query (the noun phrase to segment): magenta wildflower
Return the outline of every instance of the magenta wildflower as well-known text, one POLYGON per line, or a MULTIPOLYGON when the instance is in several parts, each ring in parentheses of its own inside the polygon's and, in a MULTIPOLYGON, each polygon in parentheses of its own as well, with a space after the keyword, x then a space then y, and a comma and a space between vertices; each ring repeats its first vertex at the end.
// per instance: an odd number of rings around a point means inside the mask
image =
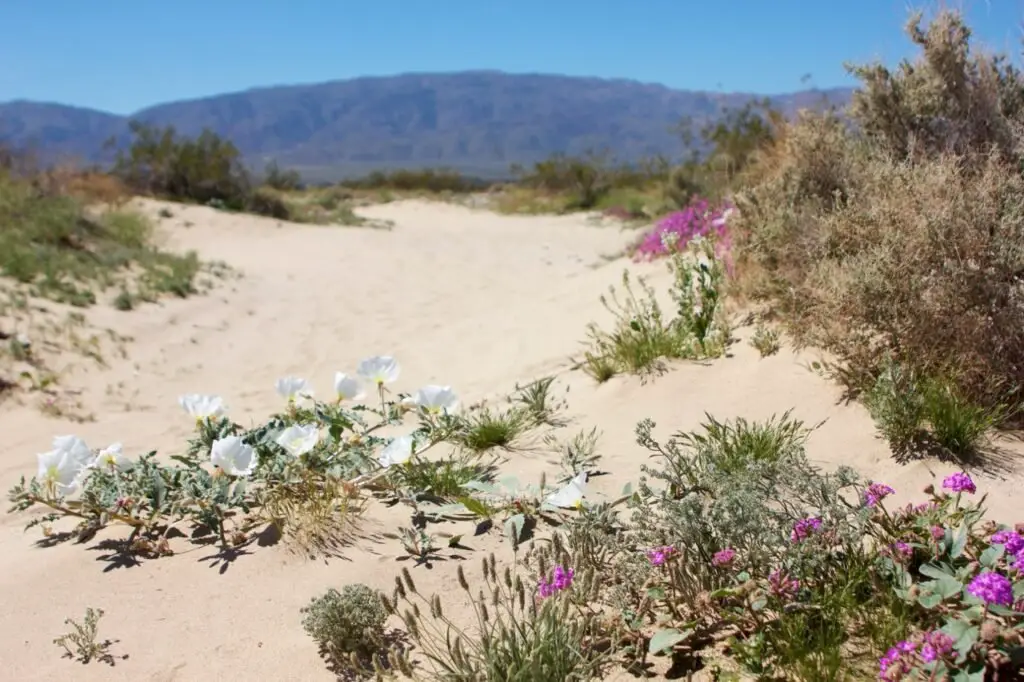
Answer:
POLYGON ((777 569, 768 575, 768 580, 771 591, 775 596, 785 599, 790 599, 795 597, 800 588, 800 584, 799 580, 791 579, 782 569, 777 569))
POLYGON ((1006 577, 991 571, 984 571, 975 577, 967 587, 967 592, 987 604, 993 604, 1005 606, 1011 606, 1013 602, 1013 590, 1012 583, 1006 577))
POLYGON ((820 530, 822 525, 822 519, 815 517, 809 517, 798 521, 795 523, 791 533, 791 542, 796 543, 801 542, 820 530))
POLYGON ((657 548, 651 549, 646 552, 647 556, 652 565, 659 566, 663 565, 675 552, 675 548, 671 546, 665 546, 657 548))
POLYGON ((725 567, 731 564, 736 555, 735 549, 727 548, 715 553, 712 558, 712 565, 719 567, 725 567))
POLYGON ((567 569, 560 565, 554 568, 553 576, 551 581, 541 580, 538 586, 539 595, 543 598, 547 598, 560 591, 567 589, 571 586, 574 575, 573 569, 569 568, 567 569))
POLYGON ((652 259, 670 253, 669 243, 674 250, 684 249, 694 237, 716 236, 716 256, 725 257, 726 268, 731 270, 731 263, 727 257, 730 246, 726 216, 734 210, 727 204, 717 208, 712 208, 708 201, 703 199, 695 199, 691 204, 682 210, 671 213, 660 220, 650 232, 646 234, 637 248, 635 255, 636 259, 652 259))
POLYGON ((912 670, 912 656, 916 651, 916 645, 909 641, 902 641, 891 647, 879 661, 880 672, 878 677, 883 680, 892 681, 899 680, 912 670))
POLYGON ((913 556, 913 549, 907 542, 899 541, 890 546, 893 558, 894 559, 901 563, 909 561, 913 556))
POLYGON ((1024 550, 1024 537, 1012 530, 1004 530, 995 532, 990 539, 990 543, 998 545, 1004 545, 1007 554, 1015 555, 1024 550))
POLYGON ((936 525, 930 528, 930 533, 933 540, 938 541, 944 539, 945 535, 945 528, 936 525))
POLYGON ((865 504, 870 507, 875 505, 887 496, 896 493, 893 488, 885 484, 875 482, 869 485, 864 494, 865 500, 865 504))
POLYGON ((954 641, 951 636, 939 630, 935 630, 924 635, 920 652, 921 657, 924 662, 929 663, 936 661, 947 656, 953 651, 954 641))
POLYGON ((952 492, 959 493, 965 492, 973 495, 977 490, 976 485, 970 476, 964 472, 957 472, 948 476, 944 479, 942 484, 943 488, 952 492))

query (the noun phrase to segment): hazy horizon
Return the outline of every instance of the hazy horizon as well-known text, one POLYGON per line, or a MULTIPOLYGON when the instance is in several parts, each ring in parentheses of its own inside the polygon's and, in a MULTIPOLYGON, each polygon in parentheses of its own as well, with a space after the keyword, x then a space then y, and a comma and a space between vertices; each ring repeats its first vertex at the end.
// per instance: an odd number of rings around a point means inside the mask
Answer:
MULTIPOLYGON (((648 0, 641 9, 612 0, 566 0, 560 3, 526 0, 511 6, 452 0, 440 8, 435 4, 403 2, 328 5, 308 0, 260 6, 228 0, 213 5, 190 0, 167 5, 129 3, 84 4, 69 0, 12 0, 0 7, 0 22, 10 29, 0 49, 0 62, 18 67, 0 70, 0 102, 24 100, 62 104, 124 115, 158 104, 263 88, 410 74, 488 71, 629 80, 686 90, 779 94, 814 88, 825 90, 855 85, 842 63, 880 61, 891 66, 916 51, 902 31, 911 6, 932 10, 940 3, 909 3, 904 0, 869 0, 853 5, 781 0, 770 4, 751 0, 731 0, 694 6, 665 0, 648 0)), ((961 1, 976 41, 1017 58, 1024 0, 996 2, 961 1)))

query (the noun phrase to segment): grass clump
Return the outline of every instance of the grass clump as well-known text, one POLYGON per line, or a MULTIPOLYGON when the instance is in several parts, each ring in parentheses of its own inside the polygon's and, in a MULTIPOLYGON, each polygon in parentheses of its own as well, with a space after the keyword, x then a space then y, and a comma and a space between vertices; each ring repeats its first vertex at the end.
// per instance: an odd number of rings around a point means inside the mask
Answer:
POLYGON ((41 194, 28 182, 0 172, 0 221, 5 227, 0 233, 0 273, 29 287, 30 293, 60 302, 83 307, 97 303, 96 292, 115 285, 136 285, 151 298, 164 293, 184 297, 196 292, 194 283, 200 264, 194 251, 181 255, 161 251, 152 245, 152 226, 144 216, 127 210, 114 210, 93 217, 75 200, 66 196, 41 194))
MULTIPOLYGON (((471 628, 451 620, 445 613, 441 597, 420 595, 407 569, 397 578, 393 597, 385 602, 390 613, 399 616, 431 668, 431 679, 464 682, 487 680, 530 682, 537 680, 596 680, 612 660, 612 651, 604 619, 573 599, 574 594, 585 595, 596 580, 594 576, 575 576, 571 570, 561 565, 552 567, 552 575, 545 577, 546 588, 538 599, 520 575, 507 568, 500 572, 493 554, 483 560, 483 584, 473 591, 461 565, 457 569, 458 583, 472 606, 475 618, 471 628)), ((396 668, 409 678, 415 677, 412 666, 401 653, 392 653, 396 668)))
POLYGON ((378 593, 363 584, 345 585, 340 592, 332 588, 322 595, 312 599, 310 604, 300 610, 304 615, 302 623, 305 630, 319 645, 321 653, 337 671, 348 671, 365 674, 373 672, 375 659, 384 644, 384 626, 387 616, 378 593))
POLYGON ((622 372, 648 375, 663 369, 663 359, 698 359, 718 357, 724 354, 729 336, 728 325, 722 303, 725 274, 721 261, 716 257, 714 243, 709 239, 692 239, 685 252, 670 245, 671 260, 668 264, 675 278, 670 293, 676 305, 676 316, 670 319, 666 317, 653 289, 643 278, 639 279, 640 292, 635 291, 632 279, 627 270, 623 273, 622 286, 625 294, 620 298, 613 286, 608 297, 602 297, 602 302, 615 318, 613 330, 605 331, 593 324, 589 327, 590 347, 584 355, 583 370, 600 382, 622 372))
POLYGON ((779 331, 769 327, 762 322, 758 322, 750 341, 751 346, 758 350, 762 358, 771 356, 777 354, 781 348, 781 343, 779 331))
POLYGON ((856 391, 868 391, 883 371, 882 359, 888 357, 919 377, 948 377, 960 399, 989 410, 1019 398, 1015 390, 1024 383, 1024 317, 1020 274, 1024 269, 1024 179, 1020 173, 1024 79, 1005 59, 970 50, 969 31, 958 13, 942 11, 925 27, 919 14, 912 17, 906 30, 922 56, 891 71, 879 65, 850 67, 861 83, 849 112, 853 127, 836 114, 804 114, 791 124, 781 126, 776 140, 748 170, 749 185, 736 196, 740 219, 737 243, 747 288, 757 298, 770 300, 797 344, 823 347, 838 357, 843 379, 856 391))
POLYGON ((1010 414, 1009 408, 1003 404, 988 406, 978 405, 965 397, 956 382, 946 379, 921 377, 914 369, 887 359, 876 381, 865 393, 864 400, 880 432, 900 458, 925 453, 936 449, 962 460, 969 460, 979 454, 992 430, 1005 422, 1010 414))

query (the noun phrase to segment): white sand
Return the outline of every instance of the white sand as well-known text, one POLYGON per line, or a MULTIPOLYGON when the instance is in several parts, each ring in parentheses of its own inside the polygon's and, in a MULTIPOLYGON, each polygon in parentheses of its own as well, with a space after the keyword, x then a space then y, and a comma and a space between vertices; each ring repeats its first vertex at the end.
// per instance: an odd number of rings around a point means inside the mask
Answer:
MULTIPOLYGON (((53 434, 76 433, 96 448, 120 440, 131 457, 156 448, 169 453, 181 448, 193 427, 176 403, 180 393, 197 392, 223 395, 236 422, 255 422, 281 406, 273 382, 287 373, 303 376, 328 395, 334 371, 352 371, 363 356, 392 353, 403 365, 398 390, 412 391, 424 383, 450 383, 466 402, 509 392, 515 383, 558 372, 576 422, 572 428, 600 427, 602 466, 613 475, 594 479, 594 490, 613 495, 636 476, 647 455, 632 439, 636 421, 652 416, 661 435, 697 426, 706 411, 718 417, 764 418, 789 408, 808 424, 828 420, 810 439, 810 456, 824 465, 848 464, 897 488, 899 501, 921 500, 920 489, 953 468, 936 462, 894 463, 861 406, 837 404, 840 391, 806 369, 812 355, 796 356, 787 349, 765 360, 746 344, 743 330, 729 357, 708 365, 686 364, 644 386, 634 377, 620 377, 600 386, 579 372, 568 372, 568 357, 579 353, 587 322, 609 319, 597 298, 619 280, 626 261, 605 262, 602 257, 620 250, 634 236, 614 228, 589 226, 583 217, 504 217, 450 205, 404 202, 363 210, 365 214, 394 221, 394 231, 295 225, 196 207, 171 206, 174 217, 162 222, 171 247, 197 249, 204 259, 221 259, 245 274, 208 295, 147 306, 126 314, 102 307, 89 312, 90 320, 133 337, 128 359, 75 377, 98 421, 79 425, 45 417, 32 407, 0 407, 0 485, 35 471, 35 453, 47 450, 53 434)), ((37 548, 38 530, 22 533, 25 515, 6 515, 0 522, 0 561, 4 679, 17 680, 333 680, 300 624, 299 608, 327 588, 357 581, 388 589, 398 569, 395 541, 365 541, 330 562, 301 560, 276 547, 256 547, 225 568, 203 559, 216 551, 205 547, 128 568, 111 565, 93 542, 37 548), (98 662, 85 666, 63 659, 51 640, 65 631, 64 617, 81 618, 87 605, 106 609, 100 635, 119 640, 110 653, 130 656, 111 668, 98 662)), ((1023 479, 1003 473, 998 476, 975 475, 997 518, 1014 521, 1013 495, 1023 479)), ((452 562, 414 572, 421 592, 456 589, 452 562)), ((539 455, 516 454, 506 468, 529 481, 554 468, 539 455)), ((388 531, 408 521, 408 510, 372 508, 366 532, 388 531)), ((467 542, 480 554, 503 547, 499 537, 467 542)), ((663 264, 631 266, 666 284, 663 264)))

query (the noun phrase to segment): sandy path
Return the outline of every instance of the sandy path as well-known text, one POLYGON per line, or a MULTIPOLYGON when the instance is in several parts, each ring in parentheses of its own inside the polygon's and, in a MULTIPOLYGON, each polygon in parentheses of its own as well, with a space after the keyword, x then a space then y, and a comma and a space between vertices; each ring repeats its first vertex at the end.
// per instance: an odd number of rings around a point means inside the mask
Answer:
MULTIPOLYGON (((98 422, 75 426, 44 417, 30 408, 0 412, 0 476, 4 485, 34 470, 34 454, 46 448, 53 434, 75 432, 97 447, 119 439, 131 455, 154 448, 172 452, 183 444, 192 426, 176 405, 177 396, 188 391, 222 394, 236 420, 258 419, 280 406, 272 385, 279 376, 292 373, 309 378, 323 395, 329 393, 334 370, 353 370, 360 357, 380 353, 394 354, 402 363, 401 391, 430 382, 450 383, 468 401, 508 391, 515 382, 566 369, 589 321, 607 319, 597 297, 620 278, 622 262, 601 265, 602 256, 619 250, 631 237, 614 228, 589 226, 583 218, 510 218, 447 205, 407 202, 368 209, 366 214, 395 221, 394 231, 306 227, 176 205, 166 225, 171 246, 198 249, 205 259, 222 259, 245 274, 207 296, 146 307, 128 314, 98 309, 92 319, 135 338, 128 361, 81 378, 98 422)), ((327 587, 356 581, 387 588, 396 572, 392 547, 368 541, 334 562, 300 561, 275 548, 258 548, 227 567, 205 559, 214 551, 202 549, 129 568, 115 567, 92 544, 34 548, 35 532, 21 533, 22 517, 0 519, 0 567, 5 608, 0 620, 7 679, 332 680, 299 624, 298 608, 327 587), (81 666, 62 659, 50 640, 62 632, 65 616, 79 617, 89 605, 106 609, 102 634, 121 640, 111 651, 131 656, 114 667, 81 666)), ((633 427, 640 418, 654 417, 662 434, 698 425, 705 409, 718 417, 763 418, 791 407, 806 423, 827 422, 812 437, 810 455, 825 464, 847 463, 898 488, 903 499, 914 499, 931 476, 948 474, 949 466, 922 463, 895 466, 861 407, 837 405, 838 391, 810 373, 791 352, 763 360, 742 342, 731 357, 708 366, 686 365, 645 386, 633 378, 617 378, 600 387, 578 372, 564 375, 576 427, 598 426, 603 432, 603 467, 614 475, 594 480, 596 490, 612 494, 637 475, 645 454, 633 443, 633 427)), ((1000 517, 1011 516, 1014 480, 981 479, 1000 517)), ((422 591, 447 590, 455 585, 449 564, 416 573, 422 591)), ((406 522, 407 511, 375 509, 367 533, 406 522)), ((509 470, 533 478, 548 466, 538 457, 523 455, 510 462, 509 470)), ((499 546, 500 540, 489 537, 473 548, 482 551, 499 546)), ((659 265, 639 267, 659 274, 659 265)))

